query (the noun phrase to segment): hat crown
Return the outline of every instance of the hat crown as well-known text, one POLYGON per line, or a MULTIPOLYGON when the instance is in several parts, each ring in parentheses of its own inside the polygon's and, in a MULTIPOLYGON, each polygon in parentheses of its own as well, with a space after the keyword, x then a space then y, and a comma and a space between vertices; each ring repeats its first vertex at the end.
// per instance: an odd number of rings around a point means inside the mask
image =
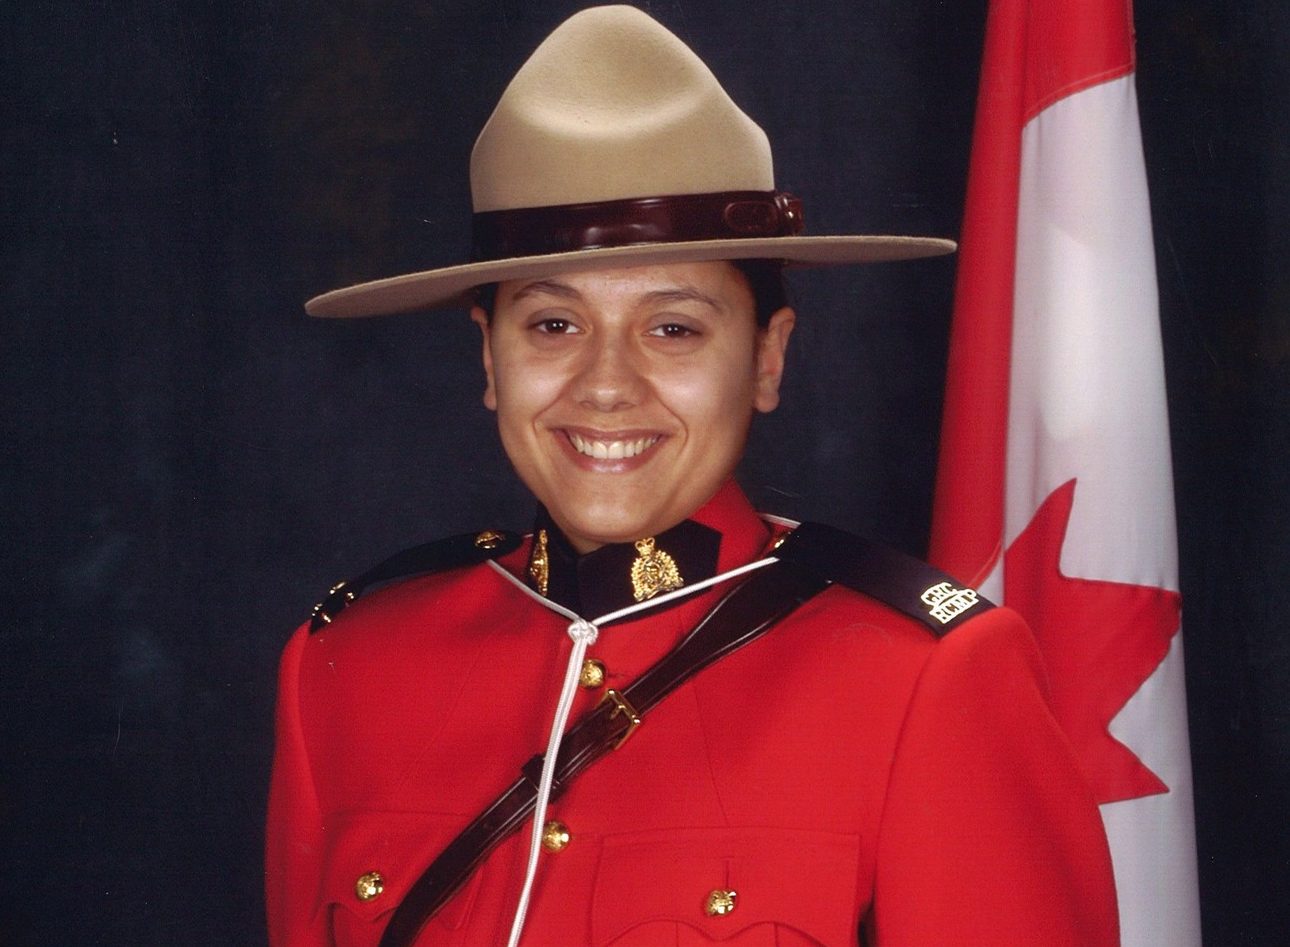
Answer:
POLYGON ((584 10, 563 23, 536 50, 511 81, 476 142, 470 161, 474 211, 482 212, 668 195, 774 189, 770 146, 765 133, 734 104, 706 65, 678 38, 646 14, 629 6, 608 6, 584 10))

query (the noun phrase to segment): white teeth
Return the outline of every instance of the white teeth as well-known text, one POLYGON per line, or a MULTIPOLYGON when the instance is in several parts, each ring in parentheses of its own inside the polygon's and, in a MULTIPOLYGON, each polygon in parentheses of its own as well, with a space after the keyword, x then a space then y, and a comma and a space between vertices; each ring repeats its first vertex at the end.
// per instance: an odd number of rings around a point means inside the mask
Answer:
POLYGON ((590 440, 569 431, 568 435, 570 441, 578 452, 594 459, 629 459, 639 455, 652 446, 660 439, 657 435, 630 441, 616 440, 610 441, 590 440))

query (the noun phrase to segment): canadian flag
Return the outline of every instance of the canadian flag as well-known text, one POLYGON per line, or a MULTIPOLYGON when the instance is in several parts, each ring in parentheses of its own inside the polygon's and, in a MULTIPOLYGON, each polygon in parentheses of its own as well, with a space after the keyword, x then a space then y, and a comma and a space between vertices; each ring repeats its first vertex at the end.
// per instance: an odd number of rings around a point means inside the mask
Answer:
POLYGON ((1181 639, 1171 467, 1150 218, 1134 82, 1132 14, 1128 0, 991 0, 988 17, 956 293, 930 559, 1022 613, 1035 632, 1048 664, 1054 710, 1069 736, 1099 801, 1112 849, 1124 945, 1200 945, 1200 931, 1181 639))

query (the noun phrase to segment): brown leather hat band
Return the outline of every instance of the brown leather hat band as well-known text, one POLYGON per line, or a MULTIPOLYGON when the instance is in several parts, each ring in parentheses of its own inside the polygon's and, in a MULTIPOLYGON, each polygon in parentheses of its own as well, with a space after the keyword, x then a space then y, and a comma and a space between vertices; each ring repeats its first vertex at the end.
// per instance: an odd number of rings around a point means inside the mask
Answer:
POLYGON ((803 232, 804 222, 800 198, 777 191, 733 191, 729 192, 669 196, 476 213, 473 218, 472 261, 479 262, 602 248, 654 243, 670 243, 720 239, 789 236, 803 232))

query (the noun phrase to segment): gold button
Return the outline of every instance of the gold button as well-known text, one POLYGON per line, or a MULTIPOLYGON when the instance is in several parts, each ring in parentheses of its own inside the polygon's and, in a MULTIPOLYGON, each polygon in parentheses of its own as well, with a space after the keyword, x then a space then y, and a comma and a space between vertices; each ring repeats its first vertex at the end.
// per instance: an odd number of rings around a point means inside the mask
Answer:
POLYGON ((503 537, 501 533, 493 530, 484 530, 475 536, 475 546, 481 549, 488 550, 496 548, 500 543, 503 537))
POLYGON ((382 894, 384 890, 383 876, 378 871, 371 871, 360 876, 355 883, 355 894, 359 900, 365 902, 373 900, 382 894))
POLYGON ((592 658, 586 658, 582 665, 579 677, 579 683, 583 688, 592 689, 599 688, 604 684, 606 677, 606 668, 603 662, 592 658))
POLYGON ((542 845, 546 850, 554 853, 562 851, 571 842, 571 836, 567 827, 559 821, 551 820, 544 827, 542 838, 542 845))
POLYGON ((736 906, 737 892, 733 890, 719 889, 714 889, 707 896, 705 903, 705 913, 709 916, 722 916, 732 913, 736 906))

